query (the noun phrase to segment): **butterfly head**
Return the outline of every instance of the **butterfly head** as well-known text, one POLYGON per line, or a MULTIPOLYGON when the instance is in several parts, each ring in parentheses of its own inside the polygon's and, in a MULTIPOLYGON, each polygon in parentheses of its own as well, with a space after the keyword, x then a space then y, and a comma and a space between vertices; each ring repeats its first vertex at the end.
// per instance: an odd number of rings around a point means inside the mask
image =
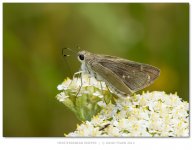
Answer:
POLYGON ((85 51, 79 51, 77 55, 78 56, 78 60, 81 62, 84 62, 87 56, 88 54, 89 56, 89 52, 85 51))

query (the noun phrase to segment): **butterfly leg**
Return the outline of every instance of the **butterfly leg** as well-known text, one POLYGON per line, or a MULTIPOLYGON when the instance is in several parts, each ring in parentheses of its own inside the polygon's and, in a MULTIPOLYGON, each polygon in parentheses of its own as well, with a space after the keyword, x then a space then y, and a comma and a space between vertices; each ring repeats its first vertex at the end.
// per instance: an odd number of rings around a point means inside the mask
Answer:
POLYGON ((105 82, 108 92, 109 90, 110 96, 111 94, 110 99, 114 98, 113 99, 115 98, 113 94, 111 92, 108 85, 107 85, 105 82))
POLYGON ((105 103, 106 103, 105 98, 104 92, 103 91, 103 87, 101 81, 99 81, 100 83, 102 94, 104 98, 105 103))
POLYGON ((74 73, 73 77, 71 81, 68 86, 69 87, 72 83, 76 75, 80 74, 84 71, 79 71, 75 73, 74 73))
POLYGON ((82 71, 80 71, 79 74, 80 74, 80 78, 81 84, 75 97, 77 97, 77 96, 79 93, 82 87, 83 83, 82 75, 82 71))

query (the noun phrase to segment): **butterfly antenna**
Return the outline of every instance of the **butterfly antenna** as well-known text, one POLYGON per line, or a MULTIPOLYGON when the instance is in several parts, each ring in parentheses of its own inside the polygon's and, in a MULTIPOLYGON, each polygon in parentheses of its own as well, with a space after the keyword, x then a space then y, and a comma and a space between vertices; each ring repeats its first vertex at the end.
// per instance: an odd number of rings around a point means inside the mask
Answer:
POLYGON ((67 50, 68 50, 74 53, 75 54, 77 54, 77 51, 75 50, 73 50, 69 48, 62 48, 62 56, 70 56, 68 55, 67 55, 63 52, 67 50))
MULTIPOLYGON (((63 57, 67 57, 71 55, 69 55, 64 53, 65 50, 69 50, 76 54, 76 53, 78 53, 73 50, 69 48, 62 48, 62 55, 63 57)), ((69 69, 69 73, 72 78, 72 74, 71 69, 67 60, 68 59, 64 59, 65 63, 69 69)))

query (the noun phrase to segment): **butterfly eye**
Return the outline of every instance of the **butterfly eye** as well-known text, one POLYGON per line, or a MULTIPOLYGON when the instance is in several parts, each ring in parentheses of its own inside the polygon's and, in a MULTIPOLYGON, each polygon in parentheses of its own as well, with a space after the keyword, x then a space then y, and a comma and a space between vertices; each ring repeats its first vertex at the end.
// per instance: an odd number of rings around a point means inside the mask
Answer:
POLYGON ((80 60, 84 60, 84 55, 82 54, 80 54, 79 57, 80 60))

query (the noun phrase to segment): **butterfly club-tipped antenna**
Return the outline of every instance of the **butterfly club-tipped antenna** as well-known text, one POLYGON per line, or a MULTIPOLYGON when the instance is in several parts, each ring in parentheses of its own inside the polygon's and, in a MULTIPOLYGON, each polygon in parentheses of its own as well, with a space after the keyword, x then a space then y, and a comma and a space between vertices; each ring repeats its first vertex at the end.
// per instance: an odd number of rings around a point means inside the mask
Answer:
MULTIPOLYGON (((65 58, 71 55, 67 54, 66 55, 66 51, 70 51, 73 52, 74 55, 77 55, 77 51, 73 50, 69 48, 62 48, 62 56, 65 58)), ((67 65, 70 77, 71 76, 72 78, 72 72, 69 64, 67 60, 68 59, 64 59, 66 65, 67 65)))
POLYGON ((66 57, 71 55, 66 54, 65 51, 68 51, 66 50, 73 52, 76 56, 78 52, 75 50, 68 48, 62 48, 62 56, 66 57))

